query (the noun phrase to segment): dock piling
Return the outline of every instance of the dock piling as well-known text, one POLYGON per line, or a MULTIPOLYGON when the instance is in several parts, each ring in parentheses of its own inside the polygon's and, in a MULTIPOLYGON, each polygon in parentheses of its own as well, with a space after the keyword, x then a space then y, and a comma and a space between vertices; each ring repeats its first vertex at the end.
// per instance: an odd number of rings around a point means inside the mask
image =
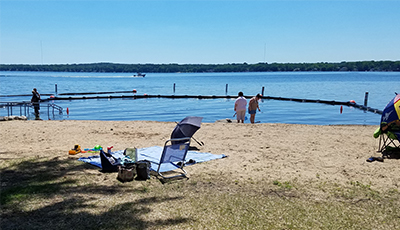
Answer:
POLYGON ((366 92, 365 95, 364 102, 364 106, 367 106, 368 102, 368 94, 370 93, 366 92))

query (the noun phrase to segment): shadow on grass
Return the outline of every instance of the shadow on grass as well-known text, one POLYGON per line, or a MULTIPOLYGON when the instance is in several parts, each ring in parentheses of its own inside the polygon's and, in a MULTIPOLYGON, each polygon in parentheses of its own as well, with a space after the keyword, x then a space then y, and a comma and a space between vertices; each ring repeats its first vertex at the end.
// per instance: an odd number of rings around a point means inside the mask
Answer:
MULTIPOLYGON (((87 183, 83 182, 85 175, 82 171, 87 170, 97 170, 91 166, 78 162, 74 159, 64 159, 54 158, 49 160, 33 159, 17 162, 5 168, 0 168, 1 182, 1 208, 0 212, 1 216, 0 229, 103 229, 134 229, 161 228, 191 221, 187 218, 159 219, 145 220, 142 216, 153 212, 150 205, 182 199, 182 197, 168 197, 150 196, 142 199, 132 200, 109 207, 98 208, 92 201, 102 195, 109 200, 113 200, 113 195, 131 193, 144 193, 143 189, 124 186, 117 186, 110 181, 110 185, 92 182, 87 183)), ((100 174, 91 176, 95 179, 100 174)), ((102 204, 100 199, 97 203, 102 204)))

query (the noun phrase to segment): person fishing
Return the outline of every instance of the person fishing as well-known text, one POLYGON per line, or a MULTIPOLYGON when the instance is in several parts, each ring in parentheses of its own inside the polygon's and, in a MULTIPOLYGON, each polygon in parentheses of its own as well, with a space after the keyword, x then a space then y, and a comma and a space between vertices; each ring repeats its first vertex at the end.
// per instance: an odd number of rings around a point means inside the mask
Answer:
POLYGON ((35 115, 36 119, 40 118, 39 117, 40 103, 40 95, 36 88, 33 88, 32 93, 31 103, 32 103, 34 107, 35 115))

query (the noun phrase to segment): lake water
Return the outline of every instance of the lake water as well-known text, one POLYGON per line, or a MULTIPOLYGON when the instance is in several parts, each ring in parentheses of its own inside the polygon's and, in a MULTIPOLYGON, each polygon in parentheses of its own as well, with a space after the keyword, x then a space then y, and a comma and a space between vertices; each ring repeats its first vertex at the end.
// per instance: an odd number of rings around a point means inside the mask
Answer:
MULTIPOLYGON (((368 106, 382 110, 395 95, 395 91, 400 92, 400 73, 396 72, 290 72, 246 73, 147 73, 146 78, 133 78, 132 74, 122 73, 76 73, 54 72, 0 72, 0 104, 11 102, 29 101, 32 88, 37 88, 41 94, 55 94, 55 84, 59 93, 106 92, 137 90, 137 95, 216 95, 221 96, 230 95, 236 98, 238 91, 243 91, 248 99, 258 93, 265 87, 264 96, 343 101, 355 100, 357 104, 363 104, 365 93, 368 92, 368 106), (30 96, 5 97, 4 95, 21 95, 26 94, 30 96), (175 92, 172 90, 175 83, 175 92), (226 84, 229 88, 226 93, 226 84)), ((187 116, 204 116, 203 122, 214 122, 221 119, 229 118, 234 119, 233 114, 234 99, 181 99, 148 98, 144 99, 97 99, 75 100, 57 100, 53 102, 64 109, 64 114, 49 119, 84 120, 142 120, 165 121, 179 121, 187 116), (65 114, 68 107, 69 115, 65 114)), ((378 125, 380 121, 380 115, 345 106, 340 114, 340 106, 329 105, 318 103, 304 103, 274 100, 261 100, 260 104, 261 112, 256 113, 256 121, 265 123, 315 124, 319 125, 340 124, 355 124, 378 125)), ((41 115, 42 119, 48 119, 46 103, 42 103, 41 115)), ((4 108, 0 108, 0 116, 6 116, 8 111, 4 108)), ((133 93, 121 93, 109 95, 133 95, 133 93)))

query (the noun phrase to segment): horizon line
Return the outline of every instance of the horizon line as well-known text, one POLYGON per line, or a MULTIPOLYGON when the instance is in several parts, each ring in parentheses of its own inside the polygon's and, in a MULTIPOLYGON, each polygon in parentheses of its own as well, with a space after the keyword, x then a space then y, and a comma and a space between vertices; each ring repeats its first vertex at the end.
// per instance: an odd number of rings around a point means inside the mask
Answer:
POLYGON ((249 63, 245 62, 241 63, 238 62, 234 63, 235 62, 229 63, 193 63, 158 63, 129 63, 107 62, 94 62, 72 63, 50 63, 44 64, 20 63, 16 63, 8 64, 0 63, 0 65, 37 65, 41 66, 48 65, 78 65, 99 64, 111 64, 132 65, 222 65, 243 64, 251 65, 262 64, 304 64, 325 63, 329 63, 336 64, 334 63, 363 62, 400 62, 400 58, 399 60, 365 60, 351 61, 329 62, 325 61, 313 62, 267 62, 249 63))

